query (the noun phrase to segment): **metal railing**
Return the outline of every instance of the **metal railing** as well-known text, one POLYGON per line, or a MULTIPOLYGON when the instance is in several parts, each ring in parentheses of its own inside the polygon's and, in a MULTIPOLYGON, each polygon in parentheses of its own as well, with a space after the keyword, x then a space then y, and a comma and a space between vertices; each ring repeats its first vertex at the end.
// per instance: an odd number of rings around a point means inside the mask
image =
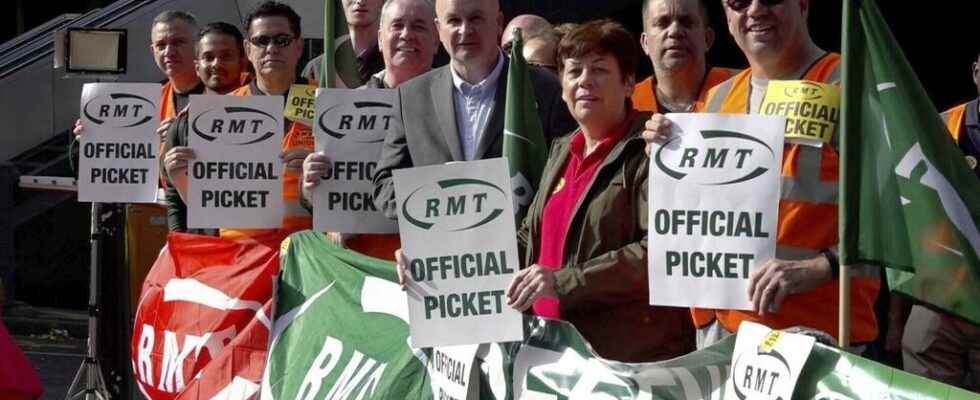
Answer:
POLYGON ((52 56, 54 51, 54 31, 70 26, 77 27, 104 27, 137 10, 159 0, 120 0, 109 5, 74 18, 66 19, 65 15, 60 16, 5 43, 0 48, 0 80, 41 59, 52 56))

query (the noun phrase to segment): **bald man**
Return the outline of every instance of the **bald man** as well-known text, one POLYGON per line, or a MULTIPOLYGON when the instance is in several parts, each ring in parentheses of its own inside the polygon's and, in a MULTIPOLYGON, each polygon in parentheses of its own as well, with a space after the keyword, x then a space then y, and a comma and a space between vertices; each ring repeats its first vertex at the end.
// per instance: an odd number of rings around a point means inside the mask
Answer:
POLYGON ((546 33, 538 36, 528 37, 523 46, 523 50, 522 54, 529 64, 545 69, 557 75, 556 53, 558 42, 556 34, 546 33))
MULTIPOLYGON (((497 40, 501 33, 503 17, 497 0, 436 0, 436 26, 441 43, 451 58, 449 65, 438 68, 398 86, 402 124, 387 135, 375 178, 374 203, 391 218, 397 217, 392 171, 403 168, 500 157, 502 152, 506 83, 509 60, 499 48, 497 40)), ((531 79, 545 136, 550 139, 570 132, 576 125, 560 95, 560 84, 553 75, 539 68, 531 67, 531 79)))
POLYGON ((553 32, 553 26, 546 20, 540 16, 529 14, 525 14, 514 17, 507 25, 503 31, 500 42, 500 46, 505 52, 509 52, 513 37, 513 32, 515 28, 520 28, 525 39, 538 36, 547 33, 553 32))

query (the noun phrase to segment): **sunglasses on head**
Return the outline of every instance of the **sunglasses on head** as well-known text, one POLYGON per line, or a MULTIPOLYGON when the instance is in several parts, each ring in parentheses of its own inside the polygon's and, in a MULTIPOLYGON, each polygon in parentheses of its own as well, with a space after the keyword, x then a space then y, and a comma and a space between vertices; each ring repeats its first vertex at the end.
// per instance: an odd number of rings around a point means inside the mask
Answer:
POLYGON ((273 36, 262 35, 249 38, 249 42, 257 47, 264 48, 271 44, 276 47, 283 48, 292 43, 296 39, 292 35, 284 34, 273 36))
MULTIPOLYGON (((753 0, 725 0, 726 5, 731 9, 736 12, 740 12, 748 8, 752 4, 753 0)), ((784 0, 757 0, 763 5, 769 7, 777 5, 782 4, 784 0)))

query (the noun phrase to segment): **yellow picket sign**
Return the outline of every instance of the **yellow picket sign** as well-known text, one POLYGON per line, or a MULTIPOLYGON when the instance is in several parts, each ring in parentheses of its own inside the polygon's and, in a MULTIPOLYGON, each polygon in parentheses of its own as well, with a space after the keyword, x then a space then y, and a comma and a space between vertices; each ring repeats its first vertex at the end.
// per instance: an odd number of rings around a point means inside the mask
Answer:
POLYGON ((285 117, 291 121, 298 122, 311 126, 315 117, 315 97, 316 87, 309 85, 293 84, 290 89, 287 98, 286 106, 284 112, 285 117))
POLYGON ((783 116, 787 118, 785 133, 785 141, 820 146, 830 142, 839 122, 840 112, 840 90, 837 86, 805 80, 793 81, 770 81, 760 109, 760 114, 783 116))

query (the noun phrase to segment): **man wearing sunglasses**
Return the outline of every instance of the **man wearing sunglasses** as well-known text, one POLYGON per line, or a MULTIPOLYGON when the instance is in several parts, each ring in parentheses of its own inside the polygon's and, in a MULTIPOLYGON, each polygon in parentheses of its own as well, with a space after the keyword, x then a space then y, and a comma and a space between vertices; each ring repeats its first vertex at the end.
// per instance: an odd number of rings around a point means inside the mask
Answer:
MULTIPOLYGON (((246 37, 244 44, 247 57, 255 71, 255 79, 249 84, 237 89, 230 94, 239 96, 266 95, 281 96, 284 106, 289 89, 294 84, 315 84, 297 75, 297 65, 303 50, 300 27, 300 17, 288 4, 272 1, 267 1, 258 5, 245 19, 246 37)), ((221 236, 229 238, 251 237, 257 239, 279 239, 293 232, 313 227, 311 213, 300 205, 299 184, 303 159, 312 151, 314 142, 311 127, 301 122, 287 121, 280 158, 286 167, 282 175, 284 204, 284 216, 282 229, 221 229, 221 236)))
POLYGON ((550 31, 534 36, 521 35, 527 38, 523 46, 523 50, 522 54, 529 65, 535 66, 552 73, 556 76, 558 75, 558 68, 556 62, 558 39, 557 35, 550 31))
MULTIPOLYGON (((383 59, 378 44, 379 16, 383 0, 343 0, 339 3, 343 9, 348 34, 338 37, 335 43, 334 58, 337 79, 336 83, 338 87, 356 88, 368 82, 371 76, 384 68, 383 59)), ((323 53, 308 62, 300 75, 311 80, 318 80, 322 73, 323 53)))
MULTIPOLYGON (((799 327, 825 332, 837 337, 838 302, 837 211, 838 134, 835 130, 829 141, 816 146, 787 141, 785 145, 779 207, 776 258, 765 263, 750 275, 748 296, 755 310, 693 310, 692 315, 698 330, 698 348, 707 346, 736 331, 742 321, 754 321, 776 329, 799 327)), ((748 60, 751 67, 710 90, 697 112, 744 114, 759 113, 770 80, 805 80, 840 85, 840 55, 818 48, 809 34, 807 19, 812 2, 808 0, 722 0, 730 33, 748 60)), ((880 286, 878 266, 859 265, 849 267, 851 282, 851 350, 861 350, 861 345, 877 339, 878 328, 874 313, 874 305, 880 286)), ((661 114, 654 114, 642 136, 649 142, 661 142, 670 137, 670 122, 661 114)))
POLYGON ((654 67, 654 75, 636 85, 632 97, 633 105, 637 110, 655 112, 691 112, 704 97, 709 89, 731 77, 738 71, 725 68, 712 68, 707 65, 706 56, 715 39, 715 32, 710 26, 706 7, 702 0, 644 0, 642 8, 643 32, 641 36, 641 45, 654 67))

